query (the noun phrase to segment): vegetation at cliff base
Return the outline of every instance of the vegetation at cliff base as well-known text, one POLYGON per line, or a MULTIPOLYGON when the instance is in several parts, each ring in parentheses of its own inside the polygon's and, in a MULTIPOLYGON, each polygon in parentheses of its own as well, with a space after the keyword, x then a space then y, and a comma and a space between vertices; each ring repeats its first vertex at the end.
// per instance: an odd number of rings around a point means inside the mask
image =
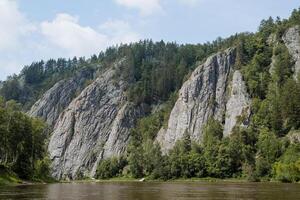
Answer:
POLYGON ((7 182, 11 181, 14 182, 19 179, 28 180, 45 180, 50 179, 49 170, 49 160, 47 160, 45 146, 46 132, 46 125, 40 120, 28 117, 28 116, 20 111, 20 105, 13 101, 6 102, 0 97, 0 179, 7 182))

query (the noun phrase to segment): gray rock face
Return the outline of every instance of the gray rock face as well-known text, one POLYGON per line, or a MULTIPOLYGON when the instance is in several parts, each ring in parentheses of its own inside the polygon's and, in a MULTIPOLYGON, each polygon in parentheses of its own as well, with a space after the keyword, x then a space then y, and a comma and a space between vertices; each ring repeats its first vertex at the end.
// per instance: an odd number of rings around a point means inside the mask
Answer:
POLYGON ((286 137, 287 137, 292 144, 299 144, 300 142, 300 131, 290 131, 286 137))
POLYGON ((157 141, 161 146, 164 153, 173 148, 177 140, 180 140, 186 131, 190 135, 191 139, 197 141, 201 141, 203 128, 211 116, 222 122, 224 118, 226 105, 226 91, 230 74, 235 63, 235 56, 236 54, 234 49, 229 49, 224 52, 216 54, 208 58, 206 62, 195 70, 187 81, 183 85, 179 93, 179 97, 170 115, 167 129, 161 129, 158 134, 157 141))
POLYGON ((298 26, 294 26, 296 27, 289 28, 283 37, 283 40, 288 49, 290 54, 295 62, 294 71, 294 77, 296 78, 298 75, 300 71, 300 27, 298 26))
POLYGON ((124 93, 125 84, 121 81, 118 82, 114 80, 115 70, 109 69, 96 79, 93 83, 83 90, 81 94, 70 103, 70 104, 61 114, 54 128, 54 131, 51 137, 48 149, 50 153, 50 157, 52 161, 52 175, 58 179, 72 179, 81 178, 84 176, 94 176, 99 162, 104 158, 112 156, 117 156, 124 152, 126 148, 130 134, 130 130, 134 125, 136 118, 142 114, 142 109, 134 108, 126 101, 124 93))
POLYGON ((233 75, 233 77, 231 85, 231 92, 230 97, 226 105, 226 109, 225 122, 223 135, 228 136, 231 132, 234 127, 237 123, 237 121, 238 117, 242 117, 241 120, 241 125, 246 126, 247 126, 249 122, 250 110, 250 100, 249 96, 247 92, 245 83, 243 80, 242 75, 239 71, 235 71, 233 75))
POLYGON ((61 112, 66 108, 76 95, 76 92, 81 90, 84 86, 86 80, 92 78, 93 72, 89 70, 83 70, 78 72, 75 76, 67 80, 62 80, 57 83, 43 95, 41 99, 40 99, 33 105, 31 109, 28 113, 30 116, 39 117, 46 121, 48 125, 52 128, 55 124, 61 112))

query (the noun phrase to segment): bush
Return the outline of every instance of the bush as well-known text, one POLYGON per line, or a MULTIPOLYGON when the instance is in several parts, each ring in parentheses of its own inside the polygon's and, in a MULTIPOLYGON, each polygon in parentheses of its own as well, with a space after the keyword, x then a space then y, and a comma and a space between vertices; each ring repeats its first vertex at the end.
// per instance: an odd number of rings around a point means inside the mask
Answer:
POLYGON ((298 182, 300 179, 300 158, 298 161, 294 163, 290 163, 286 164, 281 162, 276 162, 273 167, 274 172, 275 176, 275 179, 280 181, 283 182, 298 182))
POLYGON ((51 162, 49 158, 47 157, 45 157, 45 158, 41 160, 37 160, 35 164, 35 166, 34 179, 43 180, 48 180, 52 179, 50 173, 50 164, 51 162))
POLYGON ((122 157, 118 158, 114 157, 102 161, 99 165, 96 172, 96 177, 99 179, 108 179, 113 177, 120 176, 122 173, 123 168, 125 167, 127 163, 125 159, 122 157))
POLYGON ((291 144, 285 152, 280 158, 278 162, 276 162, 273 166, 273 177, 277 180, 284 182, 296 182, 300 181, 300 144, 291 144))

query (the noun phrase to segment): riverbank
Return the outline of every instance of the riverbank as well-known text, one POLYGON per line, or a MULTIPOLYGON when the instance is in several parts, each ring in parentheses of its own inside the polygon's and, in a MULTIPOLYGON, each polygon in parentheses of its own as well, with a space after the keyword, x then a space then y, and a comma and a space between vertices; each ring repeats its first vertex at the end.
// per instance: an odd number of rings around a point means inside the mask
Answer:
POLYGON ((17 177, 17 175, 5 168, 0 166, 0 186, 7 185, 17 185, 22 183, 22 180, 17 177))
POLYGON ((1 173, 0 178, 0 186, 11 186, 28 185, 33 185, 46 184, 55 183, 59 183, 61 182, 50 180, 52 181, 38 180, 23 180, 19 178, 16 176, 7 174, 3 175, 1 173))
POLYGON ((52 183, 56 183, 58 182, 51 178, 36 179, 32 180, 23 180, 19 178, 17 174, 2 165, 0 167, 0 186, 7 186, 26 185, 43 184, 52 183))
MULTIPOLYGON (((119 182, 146 182, 151 182, 155 183, 158 182, 162 182, 169 183, 167 182, 180 183, 198 182, 217 183, 249 183, 254 182, 244 178, 232 178, 222 179, 206 177, 207 178, 186 178, 174 179, 166 180, 148 179, 150 178, 137 179, 129 177, 115 177, 117 178, 105 179, 100 180, 98 179, 87 179, 83 180, 67 181, 63 181, 60 183, 107 183, 112 182, 110 183, 119 182)), ((255 182, 268 183, 282 183, 282 182, 275 180, 273 180, 263 179, 259 181, 255 181, 255 182)), ((297 183, 300 184, 300 182, 297 183)))
MULTIPOLYGON (((17 185, 32 185, 39 184, 60 183, 79 183, 77 184, 84 183, 116 183, 125 182, 123 183, 138 182, 158 183, 160 182, 169 183, 167 182, 174 183, 190 183, 194 182, 219 183, 247 183, 254 182, 243 178, 232 178, 222 179, 206 177, 207 178, 181 178, 179 179, 161 180, 147 178, 139 179, 128 177, 117 177, 109 179, 88 179, 69 181, 56 181, 52 180, 46 181, 39 180, 35 181, 26 181, 22 180, 15 176, 8 174, 2 175, 4 174, 0 174, 0 186, 17 185)), ((274 180, 268 180, 263 180, 257 181, 255 182, 272 183, 282 183, 282 182, 274 180)), ((300 184, 300 182, 297 183, 300 184)))

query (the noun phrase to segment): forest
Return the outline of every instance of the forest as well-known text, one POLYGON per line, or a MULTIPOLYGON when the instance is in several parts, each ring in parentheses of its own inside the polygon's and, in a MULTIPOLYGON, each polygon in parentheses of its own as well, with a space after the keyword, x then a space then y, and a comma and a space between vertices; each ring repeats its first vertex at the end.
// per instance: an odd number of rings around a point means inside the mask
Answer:
POLYGON ((50 161, 47 157, 45 145, 47 131, 46 124, 42 121, 38 119, 32 118, 21 112, 21 105, 12 100, 6 102, 0 97, 0 186, 6 179, 13 178, 27 180, 42 181, 51 180, 50 173, 50 161))

